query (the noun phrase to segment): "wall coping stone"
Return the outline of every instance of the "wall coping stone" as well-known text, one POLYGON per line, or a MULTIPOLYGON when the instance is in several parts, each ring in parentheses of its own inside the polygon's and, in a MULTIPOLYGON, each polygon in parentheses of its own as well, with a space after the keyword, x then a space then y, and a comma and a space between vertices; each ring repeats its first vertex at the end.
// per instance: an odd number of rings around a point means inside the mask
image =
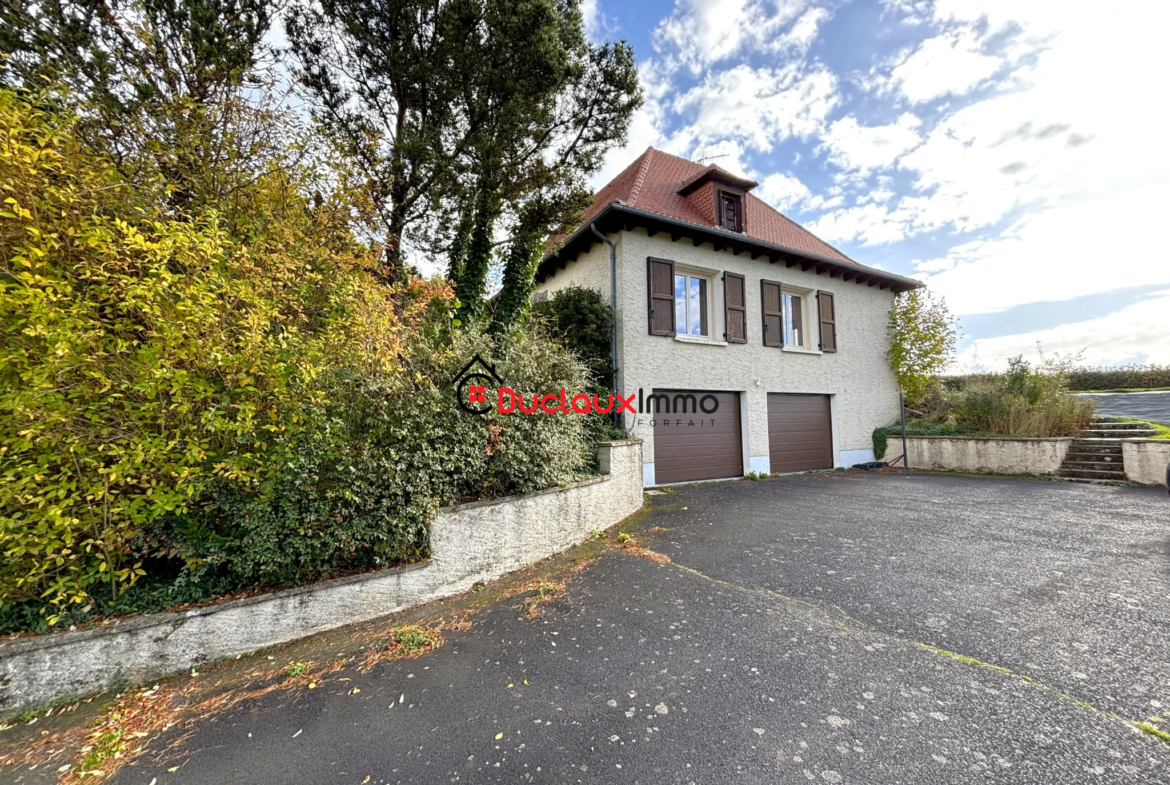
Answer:
MULTIPOLYGON (((1001 436, 977 436, 955 435, 918 435, 908 434, 906 439, 920 439, 966 441, 984 441, 1049 442, 1072 441, 1083 437, 1026 437, 1005 435, 1001 436)), ((899 433, 886 437, 894 442, 902 438, 899 433)))
POLYGON ((327 589, 379 579, 389 576, 425 569, 432 561, 425 561, 354 574, 218 602, 212 601, 207 604, 185 610, 175 610, 110 619, 100 626, 48 632, 31 635, 19 635, 0 640, 0 657, 30 651, 34 651, 156 626, 165 626, 187 619, 245 607, 267 601, 299 596, 327 589))

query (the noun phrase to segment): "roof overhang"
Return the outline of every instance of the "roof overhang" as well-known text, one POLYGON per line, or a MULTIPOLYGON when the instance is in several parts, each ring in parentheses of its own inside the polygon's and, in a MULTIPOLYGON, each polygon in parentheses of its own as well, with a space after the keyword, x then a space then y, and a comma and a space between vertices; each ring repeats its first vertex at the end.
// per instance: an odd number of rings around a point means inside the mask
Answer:
POLYGON ((589 229, 591 223, 602 232, 628 231, 638 227, 645 228, 651 238, 660 233, 669 235, 672 241, 690 239, 695 247, 710 242, 716 251, 729 250, 735 255, 749 255, 751 259, 766 258, 768 262, 827 275, 831 278, 901 292, 925 286, 921 281, 860 264, 835 260, 755 239, 730 231, 671 218, 612 202, 566 237, 555 249, 544 256, 536 271, 536 282, 543 282, 600 241, 589 229))
POLYGON ((680 195, 685 196, 693 192, 708 182, 714 181, 739 188, 746 192, 758 186, 758 182, 745 178, 739 177, 719 168, 712 166, 707 168, 683 185, 678 191, 680 195))

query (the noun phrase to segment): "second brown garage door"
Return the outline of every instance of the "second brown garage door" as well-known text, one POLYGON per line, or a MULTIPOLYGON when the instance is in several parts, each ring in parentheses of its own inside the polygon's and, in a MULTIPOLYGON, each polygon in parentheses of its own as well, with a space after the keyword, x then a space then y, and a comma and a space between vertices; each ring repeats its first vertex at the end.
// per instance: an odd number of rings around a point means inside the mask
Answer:
POLYGON ((831 417, 829 395, 768 394, 768 418, 770 471, 774 473, 833 468, 831 417))
MULTIPOLYGON (((659 484, 743 476, 739 394, 684 390, 655 390, 653 394, 667 396, 670 400, 670 412, 653 412, 654 433, 655 482, 659 484), (712 413, 692 413, 696 404, 705 396, 713 396, 719 407, 712 413)), ((708 399, 706 409, 713 408, 708 399)))

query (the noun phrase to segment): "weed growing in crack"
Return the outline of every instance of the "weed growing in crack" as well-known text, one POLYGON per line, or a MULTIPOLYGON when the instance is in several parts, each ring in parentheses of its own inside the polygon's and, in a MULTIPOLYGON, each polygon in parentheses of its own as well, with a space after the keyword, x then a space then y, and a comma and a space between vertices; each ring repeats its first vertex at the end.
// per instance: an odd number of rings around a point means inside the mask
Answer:
POLYGON ((312 664, 307 662, 295 662, 288 665, 285 672, 288 676, 293 678, 301 676, 308 672, 312 664))
POLYGON ((434 642, 434 634, 425 628, 414 626, 399 627, 393 631, 393 641, 406 653, 411 653, 425 648, 434 642))
POLYGON ((1137 729, 1158 739, 1165 743, 1170 744, 1170 733, 1161 729, 1150 723, 1144 722, 1134 722, 1133 724, 1137 729))
POLYGON ((532 619, 541 613, 541 606, 547 603, 555 602, 563 593, 565 589, 563 584, 547 581, 541 581, 533 587, 533 594, 524 600, 525 616, 532 619))

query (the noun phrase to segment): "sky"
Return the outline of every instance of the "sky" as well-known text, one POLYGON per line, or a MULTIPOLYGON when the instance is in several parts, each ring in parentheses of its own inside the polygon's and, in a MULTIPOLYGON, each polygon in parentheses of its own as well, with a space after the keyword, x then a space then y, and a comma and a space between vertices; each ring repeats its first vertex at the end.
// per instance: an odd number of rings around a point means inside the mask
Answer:
POLYGON ((759 181, 754 193, 861 263, 924 279, 959 318, 963 335, 953 371, 1003 368, 1008 357, 1082 353, 1085 364, 1170 363, 1170 260, 1163 231, 1170 223, 1170 158, 1164 32, 1170 24, 1170 4, 1162 0, 1115 2, 1011 0, 585 0, 583 6, 591 38, 625 39, 633 45, 647 100, 632 123, 628 145, 610 152, 594 183, 599 189, 649 146, 695 160, 703 159, 759 181))

